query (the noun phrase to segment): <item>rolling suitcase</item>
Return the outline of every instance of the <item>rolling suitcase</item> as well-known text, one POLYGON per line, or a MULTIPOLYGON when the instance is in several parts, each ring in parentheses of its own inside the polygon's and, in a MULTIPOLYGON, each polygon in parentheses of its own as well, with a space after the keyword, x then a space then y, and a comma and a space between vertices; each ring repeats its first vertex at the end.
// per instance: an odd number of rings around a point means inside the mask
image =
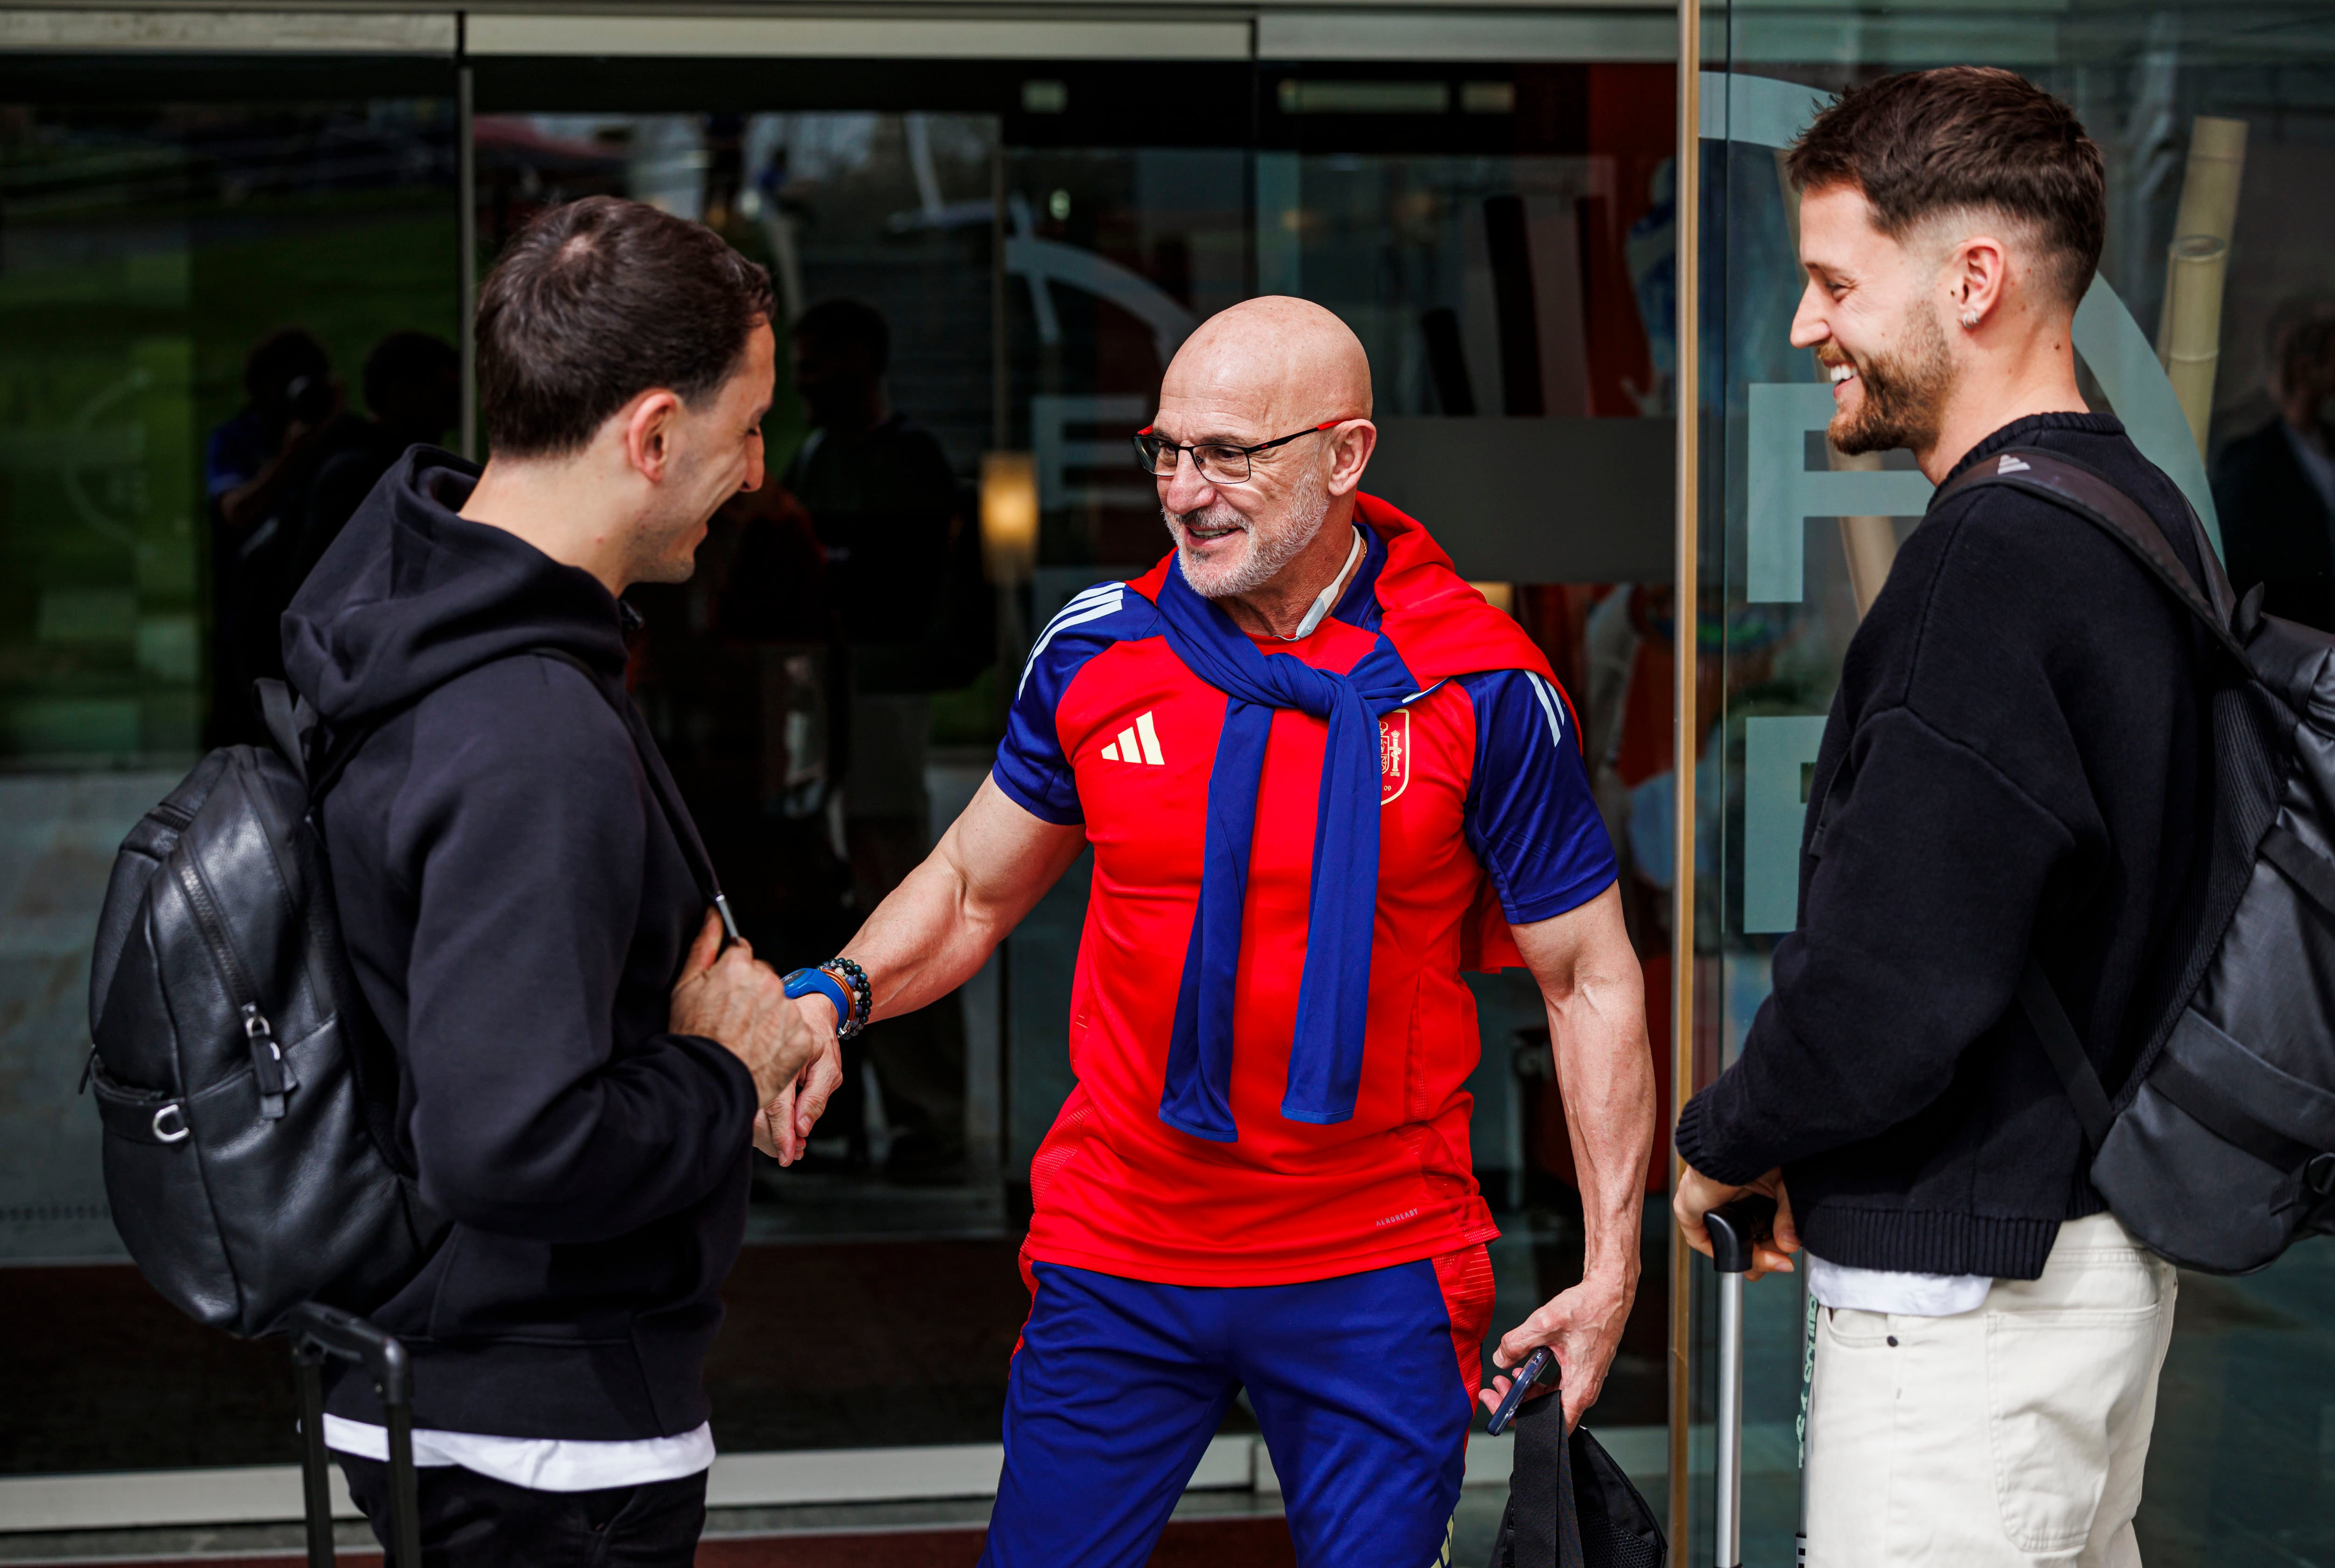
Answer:
POLYGON ((299 1400, 307 1552, 309 1568, 333 1568, 335 1560, 327 1452, 325 1445, 322 1368, 327 1356, 357 1362, 370 1372, 385 1413, 391 1472, 391 1547, 385 1568, 420 1568, 418 1489, 413 1456, 410 1360, 402 1344, 362 1317, 311 1302, 293 1308, 284 1321, 290 1337, 299 1400))
POLYGON ((1742 1313, 1744 1277, 1752 1265, 1754 1244, 1769 1233, 1778 1208, 1773 1199, 1759 1195, 1747 1195, 1704 1215, 1719 1282, 1719 1356, 1714 1553, 1715 1568, 1740 1568, 1742 1435, 1742 1313))

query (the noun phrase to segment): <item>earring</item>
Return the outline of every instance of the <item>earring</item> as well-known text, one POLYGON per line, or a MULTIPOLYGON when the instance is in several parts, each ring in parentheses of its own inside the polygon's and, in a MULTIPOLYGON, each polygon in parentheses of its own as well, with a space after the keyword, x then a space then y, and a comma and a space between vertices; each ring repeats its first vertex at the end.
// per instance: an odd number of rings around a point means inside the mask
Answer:
POLYGON ((1981 319, 1981 313, 1975 309, 1965 310, 1959 319, 1961 325, 1966 329, 1975 329, 1981 319))

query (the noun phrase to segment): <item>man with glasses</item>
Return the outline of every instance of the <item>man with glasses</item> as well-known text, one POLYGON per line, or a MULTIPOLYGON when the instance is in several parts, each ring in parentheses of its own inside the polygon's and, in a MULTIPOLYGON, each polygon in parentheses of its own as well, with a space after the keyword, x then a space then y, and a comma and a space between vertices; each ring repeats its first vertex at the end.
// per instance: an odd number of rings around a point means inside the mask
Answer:
POLYGON ((1154 477, 1175 551, 1143 577, 1087 589, 1045 627, 1021 677, 994 770, 964 816, 851 943, 833 999, 849 1024, 923 1006, 959 986, 1083 849, 1096 857, 1069 1032, 1077 1085, 1031 1166, 1033 1214, 1022 1262, 1033 1304, 1009 1379, 1003 1474, 983 1562, 1000 1566, 1141 1564, 1234 1398, 1245 1389, 1272 1455, 1301 1563, 1423 1567, 1447 1553, 1494 1289, 1484 1244, 1497 1233, 1471 1175, 1466 1080, 1480 1052, 1465 967, 1528 966, 1545 994, 1585 1201, 1585 1277, 1506 1336, 1500 1365, 1553 1346, 1570 1416, 1595 1400, 1634 1294, 1642 1189, 1655 1122, 1642 986, 1569 708, 1532 642, 1465 584, 1419 524, 1358 489, 1375 440, 1367 358, 1336 317, 1302 300, 1263 298, 1206 322, 1176 355, 1138 455, 1154 477))

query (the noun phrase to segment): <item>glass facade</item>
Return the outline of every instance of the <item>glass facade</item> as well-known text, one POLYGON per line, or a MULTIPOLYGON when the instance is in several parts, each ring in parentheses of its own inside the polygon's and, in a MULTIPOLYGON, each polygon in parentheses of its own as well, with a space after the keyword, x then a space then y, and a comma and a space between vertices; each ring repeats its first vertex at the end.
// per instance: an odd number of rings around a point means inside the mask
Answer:
MULTIPOLYGON (((78 1100, 88 935, 115 841, 207 745, 247 735, 244 683, 266 669, 262 627, 335 526, 317 477, 340 446, 399 416, 367 401, 375 349, 402 334, 459 342, 464 285, 543 207, 596 192, 633 197, 708 224, 769 268, 790 317, 840 299, 870 308, 889 331, 884 407, 928 482, 867 501, 884 474, 819 391, 812 336, 799 339, 766 428, 772 485, 724 508, 686 586, 642 589, 634 685, 757 947, 799 961, 832 952, 971 796, 1031 631, 1088 583, 1144 569, 1164 547, 1152 490, 1129 450, 1176 345, 1200 318, 1259 291, 1305 294, 1352 321, 1373 356, 1382 440, 1372 488, 1417 514, 1543 645, 1573 693, 1629 879, 1633 928, 1652 972, 1668 951, 1661 819, 1668 757, 1671 160, 1674 73, 1667 63, 934 61, 489 56, 354 63, 301 55, 5 57, 0 306, 7 311, 6 591, 24 597, 0 671, 0 790, 8 791, 6 1068, 0 1379, 23 1389, 0 1436, 0 1476, 288 1462, 293 1450, 280 1346, 234 1343, 178 1321, 126 1264, 104 1208, 94 1118, 78 1100), (1027 464, 1039 518, 1029 571, 983 574, 982 476, 997 454, 1027 464)), ((750 1236, 708 1374, 724 1452, 996 1441, 1004 1370, 1027 1301, 1015 1264, 1031 1155, 1069 1089, 1066 1014, 1088 874, 1075 867, 955 1002, 874 1031, 803 1171, 760 1165, 750 1236), (810 1367, 792 1349, 815 1321, 826 1350, 810 1367)), ((1502 1219, 1497 1319, 1507 1327, 1578 1277, 1580 1212, 1537 994, 1516 973, 1476 978, 1485 1054, 1473 1081, 1477 1171, 1502 1219)), ((1660 1470, 1664 1369, 1662 1274, 1652 1269, 1600 1417, 1640 1469, 1660 1470)), ((1649 1247, 1662 1236, 1660 1166, 1649 1176, 1649 1247)), ((461 441, 451 404, 426 439, 461 441)))
POLYGON ((177 1321, 126 1267, 107 1212, 93 1108, 74 1092, 86 1055, 89 942, 116 843, 241 711, 221 712, 215 692, 238 594, 286 562, 299 519, 285 498, 331 459, 360 452, 398 388, 364 367, 397 334, 423 334, 452 366, 460 327, 455 84, 452 64, 294 62, 266 71, 211 61, 157 71, 150 62, 0 56, 0 1295, 24 1349, 10 1354, 8 1418, 0 1423, 0 1470, 17 1472, 230 1463, 258 1457, 233 1438, 239 1409, 281 1408, 277 1347, 229 1345, 177 1321), (279 479, 234 529, 220 520, 220 498, 273 465, 279 479), (288 382, 305 375, 301 415, 289 412, 288 382))
MULTIPOLYGON (((849 57, 628 54, 621 48, 401 55, 249 50, 0 53, 0 1477, 282 1463, 294 1457, 280 1346, 227 1342, 174 1317, 127 1265, 104 1205, 95 1117, 80 1099, 88 938, 115 843, 208 745, 247 734, 244 683, 266 669, 266 627, 381 447, 402 434, 453 443, 464 286, 536 210, 584 194, 625 194, 708 223, 771 271, 787 312, 855 300, 889 329, 885 402, 924 480, 877 505, 862 495, 886 471, 785 365, 766 432, 773 485, 723 509, 689 586, 644 591, 635 689, 759 948, 799 962, 833 950, 972 795, 1031 632, 1089 583, 1140 570, 1163 548, 1153 494, 1128 451, 1173 350, 1197 321, 1252 294, 1298 293, 1338 311, 1371 352, 1382 440, 1369 487, 1417 515, 1540 644, 1574 699, 1642 962, 1666 1103, 1681 1031, 1687 1092, 1729 1060, 1767 988, 1768 953, 1792 922, 1804 778, 1850 635, 1928 491, 1903 452, 1863 467, 1825 450, 1826 389, 1786 337, 1799 284, 1778 155, 1825 93, 1893 69, 1962 61, 2010 64, 2069 99, 2110 158, 2109 247, 2078 332, 2087 382, 2231 540, 2274 528, 2244 496, 2247 445, 2286 420, 2296 330, 2335 312, 2335 10, 2323 3, 2191 13, 2078 1, 2028 11, 1768 4, 1702 9, 1699 157, 1681 170, 1668 14, 1547 24, 1539 44, 1422 6, 1398 49, 1357 19, 1335 48, 1278 47, 1305 30, 1259 23, 1244 58, 937 58, 912 20, 849 57), (1700 530, 1683 684, 1671 519, 1681 366, 1699 370, 1690 495, 1700 530), (983 475, 1027 473, 1038 517, 1028 570, 983 566, 983 475), (1700 227, 1697 320, 1681 332, 1673 286, 1683 182, 1700 227), (1698 716, 1684 768, 1673 728, 1681 683, 1698 716), (880 566, 911 607, 887 614, 871 601, 880 566), (2218 210, 2208 255, 2178 246, 2218 210), (1672 836, 1684 776, 1693 833, 1672 836)), ((871 1036, 806 1171, 759 1166, 753 1223, 709 1372, 724 1452, 993 1441, 1025 1299, 1015 1264, 1032 1154, 1070 1089, 1066 1011, 1088 877, 1082 862, 954 1002, 871 1036)), ((2323 1243, 2249 1280, 2185 1279, 2140 1530, 2150 1563, 2335 1563, 2335 1338, 2323 1243)), ((1538 998, 1515 973, 1479 978, 1474 1164, 1500 1219, 1496 1334, 1578 1276, 1580 1211, 1538 998)), ((1712 1321, 1706 1269, 1673 1273, 1662 1166, 1650 1172, 1642 1296, 1594 1424, 1652 1498, 1685 1452, 1683 1561, 1707 1561, 1712 1321)), ((1750 1289, 1748 1563, 1784 1563, 1792 1546, 1803 1298, 1786 1277, 1750 1289)))
MULTIPOLYGON (((1805 784, 1849 638, 1931 492, 1907 451, 1847 460, 1825 444, 1832 400, 1810 356, 1787 341, 1803 281, 1795 256, 1797 202, 1778 158, 1826 93, 1895 71, 1952 63, 2008 65, 2070 102, 2107 159, 2107 248, 2074 334, 2087 401, 2120 417, 2142 450, 2182 486, 2243 576, 2249 542, 2311 527, 2304 518, 2266 515, 2243 483, 2249 447, 2286 420, 2278 368, 2298 326, 2335 310, 2335 255, 2323 236, 2335 175, 2335 18, 2325 6, 2224 7, 2206 16, 2133 4, 1990 12, 1963 7, 1760 5, 1702 10, 1700 582, 1705 687, 1718 697, 1699 713, 1698 1082, 1731 1059, 1768 990, 1769 953, 1795 921, 1805 784)), ((2335 1331, 2326 1243, 2309 1242, 2264 1273, 2238 1280, 2184 1274, 2137 1530, 2150 1564, 2321 1563, 2334 1556, 2335 1331)), ((1797 1276, 1774 1276, 1747 1291, 1746 1563, 1793 1562, 1805 1298, 1797 1276)), ((1708 1422, 1715 1328, 1706 1265, 1696 1273, 1696 1421, 1708 1422)), ((1695 1538, 1708 1542, 1709 1487, 1697 1478, 1695 1538)))

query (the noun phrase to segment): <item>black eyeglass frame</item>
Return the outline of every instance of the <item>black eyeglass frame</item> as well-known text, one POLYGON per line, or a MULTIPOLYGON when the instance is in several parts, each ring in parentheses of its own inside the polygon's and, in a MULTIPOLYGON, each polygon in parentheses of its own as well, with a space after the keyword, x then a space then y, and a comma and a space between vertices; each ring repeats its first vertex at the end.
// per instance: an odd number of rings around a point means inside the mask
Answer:
POLYGON ((1181 454, 1193 454, 1196 469, 1199 469, 1198 452, 1202 448, 1241 455, 1247 470, 1239 479, 1216 480, 1201 469, 1202 476, 1218 483, 1245 483, 1254 477, 1254 455, 1279 447, 1310 434, 1325 432, 1346 421, 1333 419, 1305 430, 1251 446, 1235 446, 1221 442, 1206 442, 1189 446, 1180 446, 1155 434, 1149 426, 1131 437, 1141 468, 1154 479, 1173 478, 1176 467, 1163 473, 1157 468, 1158 457, 1169 452, 1178 453, 1178 468, 1181 454))

